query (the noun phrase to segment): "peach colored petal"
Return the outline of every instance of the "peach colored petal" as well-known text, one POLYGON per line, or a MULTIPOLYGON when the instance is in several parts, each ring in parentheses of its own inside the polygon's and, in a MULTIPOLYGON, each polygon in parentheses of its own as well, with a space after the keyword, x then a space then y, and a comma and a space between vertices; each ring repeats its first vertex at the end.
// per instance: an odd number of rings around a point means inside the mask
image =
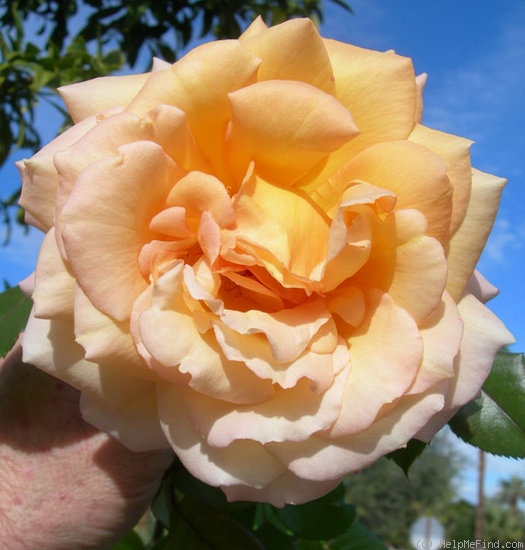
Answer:
POLYGON ((501 194, 507 180, 474 169, 472 175, 472 191, 466 214, 462 224, 451 240, 448 256, 449 274, 447 284, 447 289, 456 302, 460 299, 469 280, 475 268, 493 225, 498 208, 501 194))
POLYGON ((299 383, 292 389, 277 389, 273 398, 254 405, 238 405, 233 409, 229 403, 212 399, 201 394, 196 394, 186 401, 187 413, 190 420, 205 441, 211 446, 224 448, 239 440, 252 440, 263 444, 282 441, 303 441, 315 433, 329 428, 339 415, 341 398, 347 372, 343 370, 335 379, 332 385, 324 392, 318 393, 311 390, 309 382, 305 380, 299 383))
POLYGON ((423 112, 423 93, 427 80, 427 73, 423 73, 416 76, 416 86, 417 90, 416 103, 416 107, 415 122, 421 123, 423 112))
POLYGON ((343 282, 355 274, 369 259, 372 248, 374 233, 373 226, 381 222, 375 218, 383 217, 395 207, 396 198, 393 193, 362 182, 354 182, 343 193, 331 225, 328 246, 327 260, 325 264, 318 264, 321 271, 319 277, 322 281, 322 288, 324 292, 330 292, 343 282))
POLYGON ((202 213, 208 211, 221 227, 227 227, 233 225, 235 218, 232 202, 223 184, 216 177, 201 172, 193 171, 183 177, 174 185, 167 198, 167 204, 171 206, 179 206, 184 208, 186 212, 186 223, 189 229, 195 232, 199 225, 202 213))
POLYGON ((188 375, 192 378, 187 382, 190 387, 201 393, 236 403, 255 403, 270 397, 274 391, 270 382, 261 380, 242 364, 229 361, 220 352, 213 334, 209 329, 210 323, 203 311, 199 323, 197 313, 192 314, 187 308, 182 297, 183 265, 180 263, 159 279, 153 288, 150 308, 145 309, 138 321, 141 342, 154 361, 149 361, 150 367, 167 380, 178 381, 181 373, 188 375))
POLYGON ((118 112, 110 115, 98 117, 96 126, 85 132, 81 140, 69 147, 58 152, 54 160, 59 176, 59 187, 56 201, 59 213, 69 196, 70 192, 81 172, 90 164, 104 157, 117 155, 119 147, 128 143, 145 140, 155 142, 162 146, 165 152, 180 166, 186 169, 206 164, 198 151, 186 122, 186 116, 181 110, 171 106, 160 106, 141 117, 128 112, 118 112))
MULTIPOLYGON (((309 284, 310 277, 317 264, 325 259, 329 227, 326 219, 306 198, 293 190, 272 185, 259 178, 252 178, 243 187, 236 200, 235 207, 237 226, 232 232, 238 252, 247 252, 254 255, 257 262, 264 266, 278 281, 286 283, 290 275, 305 279, 305 284, 309 284), (303 246, 306 241, 310 246, 303 246)), ((221 255, 227 259, 231 257, 228 249, 222 251, 221 255)))
POLYGON ((96 125, 96 117, 90 117, 84 121, 71 127, 48 144, 28 160, 18 161, 16 165, 22 178, 22 190, 19 203, 25 210, 25 216, 26 222, 45 232, 54 224, 55 212, 55 201, 58 182, 56 169, 53 161, 56 153, 69 147, 81 138, 92 128, 96 125))
POLYGON ((421 211, 426 217, 429 225, 428 234, 437 238, 442 242, 448 243, 452 208, 452 189, 446 175, 446 164, 437 154, 423 146, 407 141, 392 141, 371 146, 349 162, 314 192, 312 197, 327 213, 335 206, 338 198, 353 181, 361 181, 394 193, 397 198, 396 209, 414 208, 421 211))
POLYGON ((251 36, 243 35, 241 42, 255 55, 262 60, 257 76, 258 81, 269 80, 290 80, 308 83, 325 92, 334 94, 335 86, 331 64, 322 39, 311 20, 306 18, 299 18, 289 20, 251 36))
POLYGON ((368 466, 384 455, 405 445, 421 427, 443 408, 443 393, 441 388, 415 396, 403 397, 399 404, 388 414, 377 420, 366 429, 358 433, 333 439, 324 434, 314 435, 307 440, 301 442, 267 443, 268 450, 282 461, 296 475, 307 480, 319 481, 334 480, 340 481, 343 476, 349 473, 354 473, 368 466))
POLYGON ((274 481, 285 472, 285 468, 278 459, 269 452, 258 442, 247 440, 235 442, 225 448, 218 448, 210 446, 202 439, 188 416, 187 403, 192 401, 194 393, 190 390, 174 385, 164 384, 158 386, 159 415, 164 432, 178 456, 190 473, 212 486, 246 485, 251 487, 262 488, 274 481))
POLYGON ((357 47, 332 40, 324 40, 333 69, 336 86, 336 96, 351 113, 360 133, 353 139, 330 156, 326 164, 313 182, 307 177, 303 183, 307 187, 311 184, 312 190, 359 152, 376 143, 393 140, 406 139, 412 130, 417 112, 417 90, 414 72, 411 60, 389 52, 382 53, 357 47))
POLYGON ((336 98, 306 83, 286 80, 270 80, 255 83, 229 94, 232 113, 231 124, 228 131, 228 155, 232 169, 239 183, 243 180, 251 161, 255 161, 255 171, 265 179, 275 183, 290 184, 299 179, 328 153, 337 149, 354 137, 358 132, 350 113, 336 98))
POLYGON ((463 220, 469 201, 472 182, 470 156, 470 147, 473 142, 467 139, 431 129, 418 124, 414 128, 408 139, 413 142, 423 145, 438 154, 447 164, 446 172, 453 189, 453 205, 450 230, 450 235, 454 234, 463 220))
POLYGON ((514 343, 514 338, 501 321, 485 306, 470 294, 466 294, 457 305, 464 323, 464 332, 459 352, 455 364, 455 378, 451 380, 450 388, 446 395, 446 406, 443 412, 435 417, 420 430, 416 437, 425 441, 430 440, 435 434, 458 410, 463 405, 477 397, 482 386, 492 367, 496 354, 502 346, 514 343))
POLYGON ((330 311, 340 317, 345 323, 355 327, 359 326, 365 319, 366 308, 363 291, 355 287, 346 287, 342 286, 329 294, 329 298, 328 307, 330 311))
POLYGON ((436 239, 425 236, 418 236, 396 247, 395 252, 395 267, 391 283, 388 292, 395 302, 409 312, 416 322, 420 322, 429 315, 439 306, 446 283, 447 273, 447 263, 442 246, 436 239))
POLYGON ((239 500, 244 501, 267 502, 277 507, 282 507, 287 504, 299 505, 314 500, 323 496, 335 488, 340 483, 340 479, 318 481, 306 480, 297 476, 290 471, 286 471, 274 481, 261 488, 256 488, 245 485, 233 485, 221 487, 230 502, 239 500))
POLYGON ((85 359, 98 364, 109 365, 123 376, 136 376, 144 379, 159 380, 152 371, 148 369, 143 359, 138 353, 134 342, 129 330, 129 324, 115 321, 95 308, 81 289, 77 286, 75 290, 74 309, 74 329, 76 342, 83 347, 85 359))
POLYGON ((61 214, 62 230, 67 254, 78 282, 96 308, 117 320, 128 319, 134 301, 147 285, 138 268, 138 258, 141 247, 154 237, 148 227, 153 216, 164 207, 165 198, 173 185, 183 175, 158 145, 148 142, 134 142, 119 148, 119 155, 103 159, 88 166, 81 174, 61 214))
POLYGON ((74 292, 76 282, 67 265, 62 258, 58 249, 55 234, 55 229, 52 227, 44 238, 39 253, 35 275, 35 285, 32 297, 34 304, 34 313, 36 317, 52 319, 53 318, 70 319, 73 312, 74 292))
POLYGON ((239 38, 239 41, 244 44, 246 40, 248 40, 254 36, 258 34, 267 30, 268 28, 261 16, 257 16, 242 34, 239 38))
POLYGON ((289 362, 279 362, 275 360, 268 339, 261 334, 246 334, 242 335, 223 324, 218 322, 213 325, 217 341, 226 357, 232 361, 237 361, 243 363, 261 379, 270 380, 273 384, 277 384, 282 388, 292 388, 303 378, 308 379, 312 390, 318 392, 325 391, 332 383, 335 375, 349 363, 349 354, 345 343, 337 339, 333 322, 326 323, 313 338, 308 349, 300 355, 289 362))
POLYGON ((115 376, 105 368, 101 372, 101 384, 102 398, 85 393, 81 393, 80 406, 81 414, 85 421, 112 436, 134 452, 142 452, 157 449, 170 448, 169 443, 161 429, 157 414, 157 404, 154 384, 134 377, 122 377, 120 373, 115 376))
POLYGON ((74 122, 77 123, 87 118, 98 114, 110 108, 117 106, 124 108, 129 104, 148 79, 150 73, 119 76, 105 76, 61 87, 58 91, 68 110, 74 122))
POLYGON ((286 309, 270 314, 256 310, 244 312, 232 310, 225 310, 220 319, 226 326, 242 335, 251 334, 263 334, 268 340, 275 362, 288 362, 297 358, 306 348, 320 328, 329 321, 330 315, 322 300, 315 300, 301 305, 293 309, 286 309))
POLYGON ((155 384, 149 381, 133 377, 123 377, 120 372, 111 370, 110 365, 100 366, 84 359, 82 347, 75 342, 71 323, 44 319, 38 319, 31 315, 22 340, 24 362, 34 365, 73 386, 82 392, 85 405, 86 420, 120 439, 122 443, 135 451, 168 447, 160 429, 155 402, 155 384), (139 422, 140 429, 136 429, 139 422))
POLYGON ((351 354, 351 368, 346 383, 340 416, 329 432, 332 438, 356 433, 369 427, 374 421, 381 408, 402 396, 415 378, 422 358, 423 346, 417 326, 411 317, 402 309, 396 306, 390 297, 377 291, 370 291, 366 297, 366 317, 364 322, 349 338, 351 354))
POLYGON ((420 326, 420 333, 423 343, 423 357, 420 368, 412 386, 407 394, 422 393, 441 381, 453 378, 455 373, 454 362, 459 349, 463 334, 463 321, 455 303, 448 294, 444 292, 442 306, 438 308, 420 326))
POLYGON ((496 287, 489 282, 480 272, 476 270, 473 274, 468 283, 467 288, 468 292, 472 293, 475 297, 483 303, 485 303, 493 298, 498 295, 499 291, 496 287))
POLYGON ((213 172, 221 181, 227 182, 230 178, 228 168, 225 162, 225 149, 224 132, 231 113, 227 93, 255 82, 257 69, 260 62, 250 51, 235 40, 225 40, 204 44, 194 49, 174 64, 170 70, 153 73, 128 109, 141 115, 162 104, 175 106, 186 113, 188 124, 201 151, 211 164, 213 172))

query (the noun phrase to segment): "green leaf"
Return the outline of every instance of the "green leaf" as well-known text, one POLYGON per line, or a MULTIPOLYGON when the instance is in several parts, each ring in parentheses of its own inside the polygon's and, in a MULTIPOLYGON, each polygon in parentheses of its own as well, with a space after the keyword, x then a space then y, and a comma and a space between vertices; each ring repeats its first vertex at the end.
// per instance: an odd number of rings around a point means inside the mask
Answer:
POLYGON ((386 457, 394 461, 403 471, 408 478, 408 473, 410 468, 414 462, 426 447, 426 443, 415 439, 413 439, 408 442, 406 446, 390 453, 386 457))
POLYGON ((263 524, 254 533, 263 544, 264 548, 274 550, 295 550, 295 546, 292 538, 272 524, 266 522, 263 524))
POLYGON ((0 357, 4 357, 15 343, 20 333, 24 329, 32 307, 32 301, 24 295, 18 286, 6 290, 0 294, 0 357))
POLYGON ((387 550, 387 546, 373 533, 358 521, 354 521, 349 529, 342 535, 336 539, 330 542, 326 546, 327 550, 387 550))
POLYGON ((333 491, 321 498, 302 505, 288 505, 275 512, 285 526, 289 528, 295 535, 309 539, 319 539, 326 540, 334 538, 344 532, 354 520, 355 514, 354 508, 344 503, 343 499, 345 490, 342 484, 333 491))
POLYGON ((166 543, 166 548, 182 548, 186 550, 230 550, 236 548, 247 550, 264 550, 262 543, 247 529, 239 523, 228 516, 191 498, 184 498, 182 502, 177 503, 172 510, 172 518, 169 537, 166 543))
POLYGON ((129 531, 119 542, 112 546, 110 550, 144 550, 145 547, 139 535, 134 531, 129 531))
POLYGON ((465 441, 487 452, 497 455, 516 458, 525 458, 525 354, 516 354, 504 352, 497 355, 491 372, 482 389, 481 396, 474 401, 462 407, 449 423, 455 434, 465 441))

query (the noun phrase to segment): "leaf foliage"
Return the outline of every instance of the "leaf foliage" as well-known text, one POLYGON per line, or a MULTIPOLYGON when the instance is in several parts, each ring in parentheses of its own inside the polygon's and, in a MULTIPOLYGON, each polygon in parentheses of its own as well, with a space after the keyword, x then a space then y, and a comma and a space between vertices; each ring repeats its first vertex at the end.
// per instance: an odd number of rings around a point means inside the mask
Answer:
POLYGON ((453 431, 463 440, 487 452, 497 455, 515 458, 525 458, 525 354, 502 352, 497 355, 491 372, 484 384, 479 398, 461 408, 449 423, 453 431))
POLYGON ((14 345, 20 333, 25 327, 32 305, 32 301, 24 295, 18 286, 16 286, 6 290, 0 294, 0 357, 4 357, 7 353, 14 345))

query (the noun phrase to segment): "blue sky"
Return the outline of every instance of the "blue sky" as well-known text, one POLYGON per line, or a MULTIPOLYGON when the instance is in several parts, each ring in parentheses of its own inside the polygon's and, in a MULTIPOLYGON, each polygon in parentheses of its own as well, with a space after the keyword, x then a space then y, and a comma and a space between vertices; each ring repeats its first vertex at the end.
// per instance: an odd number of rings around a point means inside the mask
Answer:
MULTIPOLYGON (((351 15, 325 0, 325 21, 321 28, 322 35, 378 50, 394 49, 398 53, 412 58, 417 72, 429 74, 424 96, 425 107, 423 123, 428 126, 470 138, 476 142, 471 149, 473 165, 482 170, 508 178, 509 182, 504 192, 500 210, 495 226, 479 265, 480 271, 500 289, 500 295, 489 304, 492 310, 503 319, 516 338, 513 351, 525 351, 523 272, 525 267, 525 219, 523 212, 525 196, 525 3, 521 0, 382 0, 350 0, 355 13, 351 15)), ((0 276, 14 284, 33 270, 41 236, 33 229, 27 237, 16 229, 9 247, 0 248, 0 276)), ((500 477, 515 473, 525 476, 525 462, 488 457, 487 489, 491 493, 500 477)), ((462 446, 466 459, 463 494, 474 501, 474 479, 476 452, 468 447, 462 446)), ((19 184, 18 174, 12 165, 0 170, 0 193, 4 197, 19 184)), ((48 109, 42 108, 41 116, 44 138, 50 139, 61 121, 47 120, 48 109)))

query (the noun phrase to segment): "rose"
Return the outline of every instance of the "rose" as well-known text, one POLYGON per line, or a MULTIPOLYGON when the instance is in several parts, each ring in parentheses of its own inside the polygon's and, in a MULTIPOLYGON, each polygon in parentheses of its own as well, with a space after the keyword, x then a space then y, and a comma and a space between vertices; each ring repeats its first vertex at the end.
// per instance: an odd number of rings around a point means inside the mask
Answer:
POLYGON ((470 169, 469 141, 421 126, 423 76, 415 78, 410 60, 390 52, 380 53, 321 38, 309 20, 293 20, 269 29, 258 18, 239 39, 201 45, 172 66, 157 62, 151 74, 97 79, 64 88, 61 92, 75 125, 20 167, 23 180, 22 202, 29 222, 46 232, 35 272, 34 307, 23 339, 24 359, 73 385, 82 392, 81 411, 86 420, 136 451, 171 446, 190 472, 211 485, 220 486, 230 499, 263 500, 278 505, 308 501, 332 489, 344 475, 361 469, 415 437, 427 442, 463 404, 475 397, 489 371, 497 349, 512 338, 501 322, 482 304, 492 289, 474 270, 494 220, 504 180, 470 169))

